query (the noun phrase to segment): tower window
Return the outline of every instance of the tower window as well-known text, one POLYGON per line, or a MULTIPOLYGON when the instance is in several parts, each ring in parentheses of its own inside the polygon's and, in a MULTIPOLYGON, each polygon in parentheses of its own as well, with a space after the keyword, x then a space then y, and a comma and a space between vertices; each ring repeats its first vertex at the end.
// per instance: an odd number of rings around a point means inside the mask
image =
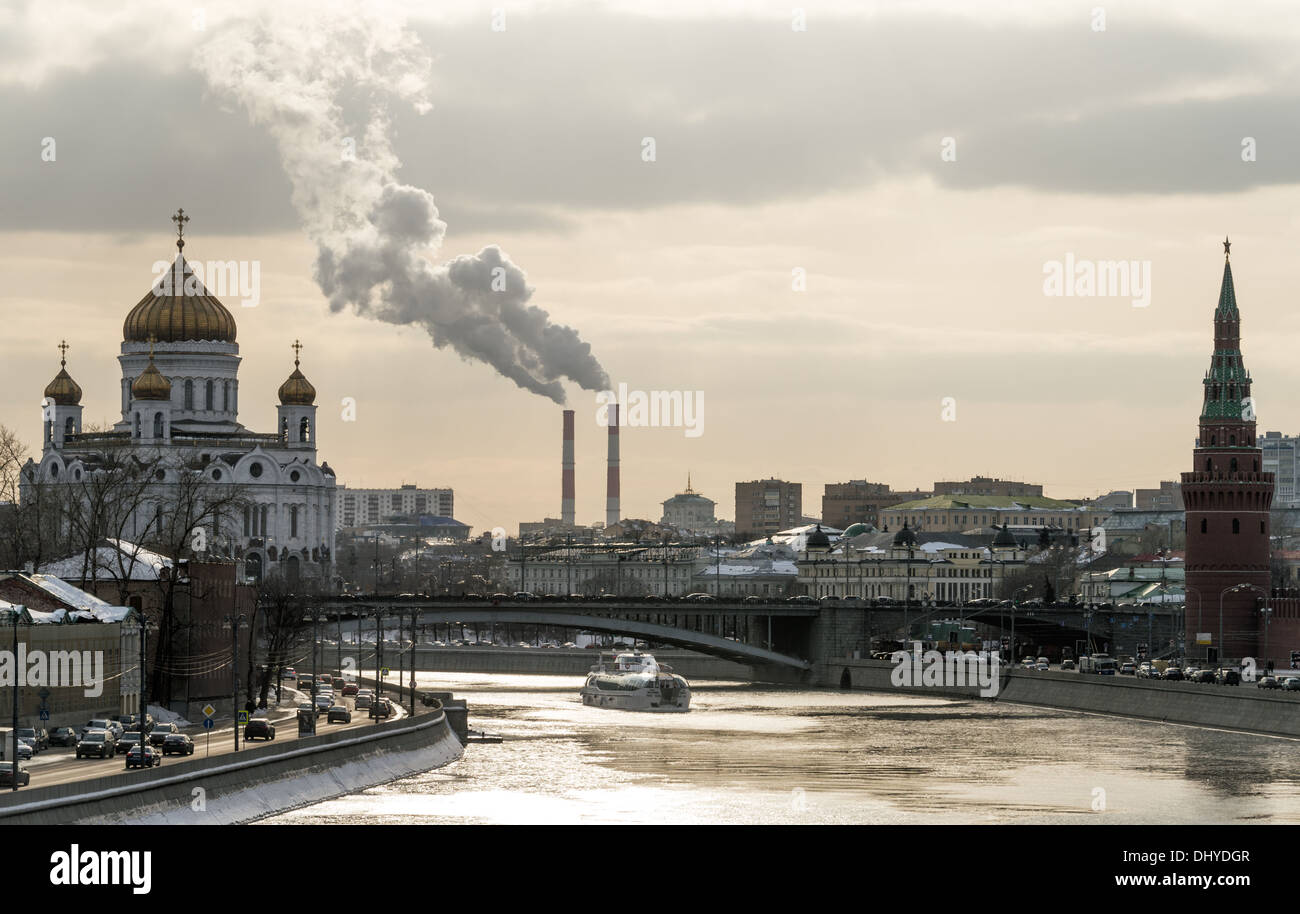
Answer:
POLYGON ((1236 446, 1236 439, 1235 435, 1230 435, 1229 442, 1230 446, 1236 446))
POLYGON ((74 418, 70 416, 66 418, 65 425, 65 436, 71 436, 74 432, 74 418))
POLYGON ((1207 457, 1205 463, 1205 472, 1210 473, 1212 470, 1212 462, 1211 458, 1207 457))
POLYGON ((212 411, 215 407, 215 397, 214 382, 208 379, 205 384, 205 410, 212 411))
POLYGON ((1260 533, 1263 534, 1265 533, 1265 523, 1262 519, 1260 522, 1260 533))
POLYGON ((1240 522, 1238 518, 1234 518, 1232 522, 1232 534, 1239 534, 1240 530, 1240 522))
POLYGON ((1200 524, 1200 531, 1203 535, 1207 533, 1207 519, 1202 518, 1200 524))
POLYGON ((141 417, 138 412, 134 414, 134 438, 141 438, 141 417))
POLYGON ((194 410, 194 390, 193 381, 186 379, 184 386, 184 408, 187 410, 194 410))
POLYGON ((1230 462, 1230 469, 1232 472, 1236 472, 1238 468, 1237 458, 1233 457, 1230 462))
POLYGON ((299 424, 299 441, 303 443, 307 443, 311 441, 310 432, 310 421, 308 417, 302 417, 299 424))
POLYGON ((153 435, 154 438, 162 438, 164 429, 163 416, 161 412, 157 412, 154 417, 153 426, 154 430, 153 435))
POLYGON ((296 538, 298 535, 298 506, 290 506, 290 536, 296 538))

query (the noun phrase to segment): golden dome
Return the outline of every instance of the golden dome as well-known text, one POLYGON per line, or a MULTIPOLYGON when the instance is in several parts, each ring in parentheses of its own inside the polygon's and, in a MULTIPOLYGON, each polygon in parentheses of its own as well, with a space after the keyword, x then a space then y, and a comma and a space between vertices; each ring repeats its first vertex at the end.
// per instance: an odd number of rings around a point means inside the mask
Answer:
POLYGON ((58 405, 78 405, 82 395, 82 390, 66 371, 66 342, 61 342, 59 347, 63 355, 61 359, 61 369, 55 377, 46 387, 44 391, 44 397, 51 399, 58 405))
POLYGON ((295 369, 277 391, 282 405, 302 405, 307 406, 314 405, 316 391, 314 387, 299 370, 299 356, 302 344, 296 339, 292 347, 295 351, 295 369))
POLYGON ((154 363, 151 350, 149 365, 131 385, 132 398, 138 400, 163 401, 171 399, 171 383, 157 369, 154 363))
POLYGON ((205 341, 236 342, 236 326, 232 315, 218 299, 210 294, 200 281, 188 294, 184 287, 195 281, 193 270, 184 259, 183 254, 179 254, 169 270, 127 315, 122 333, 126 342, 146 342, 152 337, 158 342, 205 341), (178 263, 185 280, 175 280, 178 263))

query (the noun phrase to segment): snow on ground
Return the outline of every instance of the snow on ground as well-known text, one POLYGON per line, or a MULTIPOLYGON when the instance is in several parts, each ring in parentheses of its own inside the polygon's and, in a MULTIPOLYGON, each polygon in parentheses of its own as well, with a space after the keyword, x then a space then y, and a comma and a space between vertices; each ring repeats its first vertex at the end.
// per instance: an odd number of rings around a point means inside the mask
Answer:
POLYGON ((147 708, 148 713, 152 715, 157 723, 174 723, 179 727, 183 728, 193 726, 190 722, 184 719, 181 715, 160 706, 150 705, 147 708))

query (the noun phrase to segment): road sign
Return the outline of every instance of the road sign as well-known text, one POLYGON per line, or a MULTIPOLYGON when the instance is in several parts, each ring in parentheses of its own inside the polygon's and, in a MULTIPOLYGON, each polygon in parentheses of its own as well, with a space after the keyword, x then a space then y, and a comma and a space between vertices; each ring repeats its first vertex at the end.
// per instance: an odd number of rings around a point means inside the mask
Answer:
POLYGON ((245 711, 239 711, 237 714, 237 719, 239 724, 244 724, 248 723, 249 719, 249 712, 245 711))
POLYGON ((44 721, 48 721, 50 719, 50 715, 49 711, 45 709, 41 709, 39 713, 40 720, 44 721))
POLYGON ((203 721, 203 725, 205 729, 212 729, 215 725, 213 719, 209 717, 203 721))
POLYGON ((381 669, 381 676, 388 676, 389 674, 389 669, 385 667, 381 669))
POLYGON ((215 707, 209 703, 202 710, 206 718, 211 718, 216 712, 215 707))
POLYGON ((48 688, 42 687, 37 694, 42 700, 46 699, 52 694, 48 688))

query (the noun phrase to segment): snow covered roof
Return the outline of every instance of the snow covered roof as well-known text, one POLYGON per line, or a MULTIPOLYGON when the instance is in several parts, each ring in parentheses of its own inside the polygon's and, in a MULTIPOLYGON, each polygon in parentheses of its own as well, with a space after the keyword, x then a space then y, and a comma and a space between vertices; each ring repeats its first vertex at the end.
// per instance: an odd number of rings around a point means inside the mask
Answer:
POLYGON ((127 580, 158 580, 163 569, 171 567, 173 561, 166 556, 124 540, 107 539, 97 547, 88 562, 80 553, 44 565, 44 573, 66 580, 81 580, 92 577, 92 563, 95 577, 107 580, 118 580, 124 575, 127 580))

